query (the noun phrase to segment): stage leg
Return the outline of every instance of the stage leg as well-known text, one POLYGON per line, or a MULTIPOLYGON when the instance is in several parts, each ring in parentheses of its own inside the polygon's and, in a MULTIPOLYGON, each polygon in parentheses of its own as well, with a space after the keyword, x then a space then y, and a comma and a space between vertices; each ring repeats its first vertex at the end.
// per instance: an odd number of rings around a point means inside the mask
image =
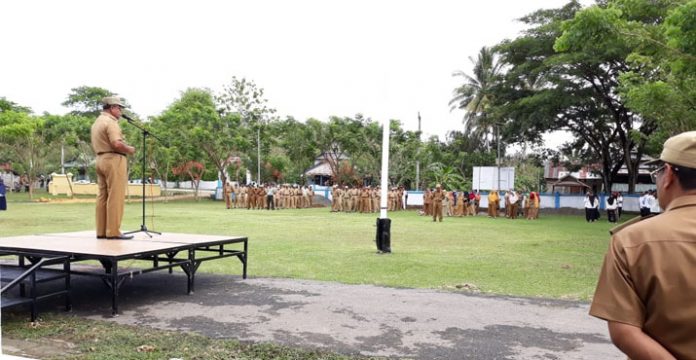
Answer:
POLYGON ((118 305, 117 301, 119 289, 118 272, 118 260, 111 260, 110 264, 112 292, 112 315, 117 317, 118 313, 118 305))
POLYGON ((246 279, 247 277, 247 271, 248 251, 248 239, 245 239, 244 242, 244 250, 243 269, 243 279, 246 279))
POLYGON ((194 293, 195 279, 195 273, 196 269, 195 260, 195 249, 192 248, 188 250, 189 252, 189 270, 187 276, 188 274, 188 293, 189 295, 194 293))

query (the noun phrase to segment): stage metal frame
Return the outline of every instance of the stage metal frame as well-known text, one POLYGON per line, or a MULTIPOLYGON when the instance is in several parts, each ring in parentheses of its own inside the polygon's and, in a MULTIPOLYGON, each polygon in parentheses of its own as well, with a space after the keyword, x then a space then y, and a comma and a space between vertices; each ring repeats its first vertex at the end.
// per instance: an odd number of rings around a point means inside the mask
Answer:
POLYGON ((118 301, 119 291, 125 280, 149 272, 168 269, 171 274, 174 268, 181 267, 187 277, 187 294, 193 294, 195 287, 195 274, 202 262, 236 256, 242 264, 242 278, 247 279, 248 247, 248 237, 232 237, 186 234, 165 234, 149 239, 137 236, 132 240, 110 240, 96 239, 93 232, 75 232, 0 238, 0 254, 17 256, 18 260, 17 266, 26 267, 25 258, 33 264, 48 256, 68 256, 71 263, 93 260, 98 261, 104 269, 104 273, 84 271, 70 266, 70 275, 94 276, 101 278, 111 291, 112 303, 112 315, 118 315, 118 301), (152 267, 135 270, 131 269, 119 270, 119 262, 127 260, 144 260, 152 263, 152 267), (234 244, 243 244, 243 250, 224 248, 234 244), (176 257, 181 253, 186 253, 185 257, 176 257), (199 252, 208 255, 201 257, 199 252))

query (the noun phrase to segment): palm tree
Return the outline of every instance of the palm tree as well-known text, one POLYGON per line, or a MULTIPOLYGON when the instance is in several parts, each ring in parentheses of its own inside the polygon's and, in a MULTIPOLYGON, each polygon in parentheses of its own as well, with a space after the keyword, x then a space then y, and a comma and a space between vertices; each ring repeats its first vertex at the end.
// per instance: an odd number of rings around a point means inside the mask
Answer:
POLYGON ((456 168, 452 166, 445 165, 439 162, 429 164, 428 169, 432 181, 430 185, 431 189, 436 184, 441 184, 445 190, 463 189, 468 188, 466 180, 461 174, 459 174, 456 168))
POLYGON ((468 57, 474 66, 473 77, 461 71, 455 71, 452 76, 460 76, 464 78, 464 84, 454 89, 454 96, 449 103, 451 110, 460 109, 466 111, 463 121, 465 128, 465 133, 470 136, 474 136, 484 138, 488 149, 490 146, 490 138, 493 134, 496 123, 487 111, 494 97, 493 88, 498 80, 501 68, 501 64, 497 61, 494 51, 487 47, 482 47, 475 61, 472 57, 468 57))

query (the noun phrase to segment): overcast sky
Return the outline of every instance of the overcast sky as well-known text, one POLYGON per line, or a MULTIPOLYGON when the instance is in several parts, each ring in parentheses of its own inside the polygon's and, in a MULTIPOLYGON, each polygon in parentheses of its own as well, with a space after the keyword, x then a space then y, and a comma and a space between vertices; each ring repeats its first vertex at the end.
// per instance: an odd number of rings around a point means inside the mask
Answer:
MULTIPOLYGON (((524 26, 515 19, 541 8, 555 8, 566 4, 566 0, 408 1, 361 0, 341 1, 280 0, 276 1, 93 1, 20 0, 3 2, 0 23, 3 51, 0 57, 0 96, 41 113, 63 114, 68 111, 60 105, 73 87, 84 86, 103 87, 128 99, 132 111, 142 116, 158 115, 188 87, 205 87, 217 92, 235 76, 252 80, 264 90, 270 106, 276 108, 281 118, 290 115, 301 121, 311 117, 325 121, 330 115, 351 116, 360 113, 375 120, 399 119, 407 130, 417 130, 417 112, 421 112, 423 133, 443 136, 447 131, 461 129, 462 110, 451 112, 448 105, 453 89, 463 81, 451 76, 456 69, 471 73, 472 67, 468 57, 475 57, 482 46, 491 46, 506 38, 514 38, 524 26)), ((555 146, 558 142, 551 140, 546 145, 555 146)))

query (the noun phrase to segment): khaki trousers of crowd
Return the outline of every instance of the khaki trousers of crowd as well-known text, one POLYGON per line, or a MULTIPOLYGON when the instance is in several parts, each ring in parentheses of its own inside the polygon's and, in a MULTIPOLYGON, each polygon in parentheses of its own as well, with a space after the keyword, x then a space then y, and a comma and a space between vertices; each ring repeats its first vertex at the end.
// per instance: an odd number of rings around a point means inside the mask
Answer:
POLYGON ((492 204, 489 204, 489 210, 492 217, 498 217, 499 201, 500 200, 495 200, 497 201, 493 201, 492 204))
POLYGON ((512 204, 510 205, 509 218, 514 219, 518 218, 517 217, 518 212, 519 208, 519 205, 515 204, 512 204))
POLYGON ((97 236, 116 237, 121 235, 120 228, 124 211, 125 196, 127 181, 127 158, 121 155, 112 153, 97 155, 96 168, 99 192, 98 193, 96 203, 96 226, 97 236))
POLYGON ((443 210, 442 203, 441 201, 439 202, 434 202, 433 205, 433 221, 439 220, 441 223, 443 215, 443 210))

